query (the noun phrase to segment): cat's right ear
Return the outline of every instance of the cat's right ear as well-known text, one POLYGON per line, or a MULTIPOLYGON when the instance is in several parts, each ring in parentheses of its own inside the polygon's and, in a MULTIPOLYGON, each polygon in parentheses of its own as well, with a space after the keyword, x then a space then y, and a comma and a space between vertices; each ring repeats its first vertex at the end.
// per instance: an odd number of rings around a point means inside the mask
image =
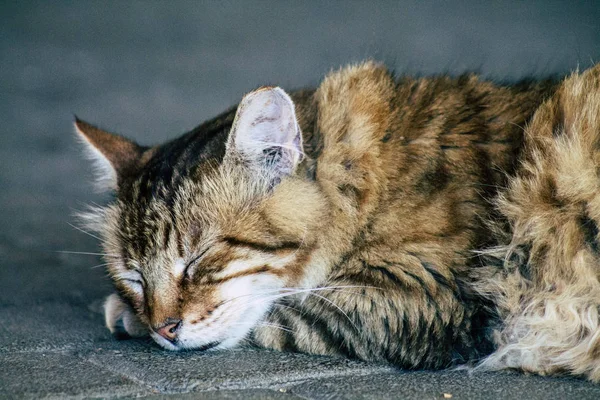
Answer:
POLYGON ((75 129, 78 136, 85 145, 87 155, 93 161, 97 177, 97 185, 100 190, 112 189, 116 189, 118 185, 125 177, 136 173, 139 168, 140 160, 145 149, 133 142, 119 135, 104 131, 90 124, 75 117, 75 129))
POLYGON ((302 134, 296 117, 294 104, 289 95, 279 87, 264 87, 248 94, 243 98, 237 110, 227 144, 226 159, 236 162, 240 162, 256 176, 260 176, 266 179, 272 186, 280 181, 284 176, 292 174, 303 157, 302 134))

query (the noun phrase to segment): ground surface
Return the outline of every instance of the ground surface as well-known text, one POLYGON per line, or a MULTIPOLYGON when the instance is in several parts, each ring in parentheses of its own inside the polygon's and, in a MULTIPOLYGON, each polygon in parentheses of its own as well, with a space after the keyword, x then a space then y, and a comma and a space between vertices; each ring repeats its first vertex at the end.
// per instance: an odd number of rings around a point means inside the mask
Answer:
POLYGON ((531 74, 563 73, 600 59, 600 6, 541 1, 507 4, 474 1, 451 7, 422 2, 359 3, 225 2, 49 2, 3 1, 0 5, 0 253, 0 398, 171 396, 236 399, 257 398, 442 398, 445 392, 456 398, 600 399, 600 387, 580 380, 534 377, 517 374, 478 374, 470 377, 466 372, 403 372, 376 365, 304 355, 245 350, 210 354, 165 352, 146 341, 114 341, 103 326, 100 305, 110 288, 96 256, 61 253, 57 251, 97 252, 96 241, 68 225, 73 211, 92 201, 102 202, 104 197, 92 194, 89 169, 72 137, 72 113, 148 144, 179 134, 238 101, 244 92, 262 84, 277 84, 290 88, 316 83, 329 68, 368 57, 383 60, 401 71, 429 73, 475 69, 495 79, 516 79, 531 74))

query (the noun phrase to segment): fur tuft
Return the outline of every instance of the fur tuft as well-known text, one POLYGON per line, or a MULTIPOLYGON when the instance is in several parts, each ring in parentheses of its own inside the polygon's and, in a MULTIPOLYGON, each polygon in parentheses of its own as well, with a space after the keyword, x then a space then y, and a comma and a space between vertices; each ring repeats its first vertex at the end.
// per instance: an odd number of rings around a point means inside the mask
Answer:
POLYGON ((499 266, 500 270, 480 278, 475 286, 480 293, 495 304, 500 322, 494 338, 498 349, 480 364, 479 369, 512 368, 542 374, 569 374, 585 376, 593 381, 600 382, 600 249, 598 244, 600 216, 600 150, 600 65, 581 74, 575 73, 564 81, 555 95, 540 107, 527 127, 524 159, 516 176, 511 179, 508 189, 498 197, 497 204, 500 214, 507 220, 508 231, 503 232, 505 247, 487 252, 488 272, 499 266))
POLYGON ((75 213, 75 217, 81 226, 83 228, 91 232, 101 233, 105 230, 106 220, 106 210, 104 207, 88 205, 84 211, 79 212, 75 213))
POLYGON ((110 190, 115 190, 117 187, 117 172, 105 155, 93 145, 84 133, 79 128, 77 122, 75 122, 74 127, 78 141, 83 145, 84 155, 87 159, 91 161, 95 178, 94 181, 95 185, 94 186, 97 192, 104 192, 110 190))

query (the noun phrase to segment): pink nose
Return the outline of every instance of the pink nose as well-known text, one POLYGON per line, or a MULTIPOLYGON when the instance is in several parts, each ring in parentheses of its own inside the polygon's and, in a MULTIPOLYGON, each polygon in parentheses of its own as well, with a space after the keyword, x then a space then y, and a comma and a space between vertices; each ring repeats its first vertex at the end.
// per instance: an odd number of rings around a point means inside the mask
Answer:
POLYGON ((183 321, 179 320, 174 322, 170 322, 166 324, 160 328, 156 330, 158 334, 162 336, 164 338, 170 341, 174 341, 176 339, 179 328, 180 329, 182 322, 183 321))

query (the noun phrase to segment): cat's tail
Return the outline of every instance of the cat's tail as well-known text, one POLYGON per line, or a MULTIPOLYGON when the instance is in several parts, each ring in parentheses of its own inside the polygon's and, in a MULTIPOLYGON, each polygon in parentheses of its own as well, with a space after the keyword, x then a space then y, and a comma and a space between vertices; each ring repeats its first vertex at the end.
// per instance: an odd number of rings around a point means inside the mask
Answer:
POLYGON ((500 321, 492 339, 498 348, 475 368, 493 370, 511 368, 542 374, 567 374, 584 376, 593 381, 600 382, 600 220, 600 64, 580 74, 575 72, 561 84, 554 95, 539 107, 526 130, 525 149, 517 175, 510 179, 508 189, 497 198, 498 209, 505 221, 496 225, 504 234, 503 246, 482 253, 487 266, 477 272, 475 290, 492 303, 500 321))

